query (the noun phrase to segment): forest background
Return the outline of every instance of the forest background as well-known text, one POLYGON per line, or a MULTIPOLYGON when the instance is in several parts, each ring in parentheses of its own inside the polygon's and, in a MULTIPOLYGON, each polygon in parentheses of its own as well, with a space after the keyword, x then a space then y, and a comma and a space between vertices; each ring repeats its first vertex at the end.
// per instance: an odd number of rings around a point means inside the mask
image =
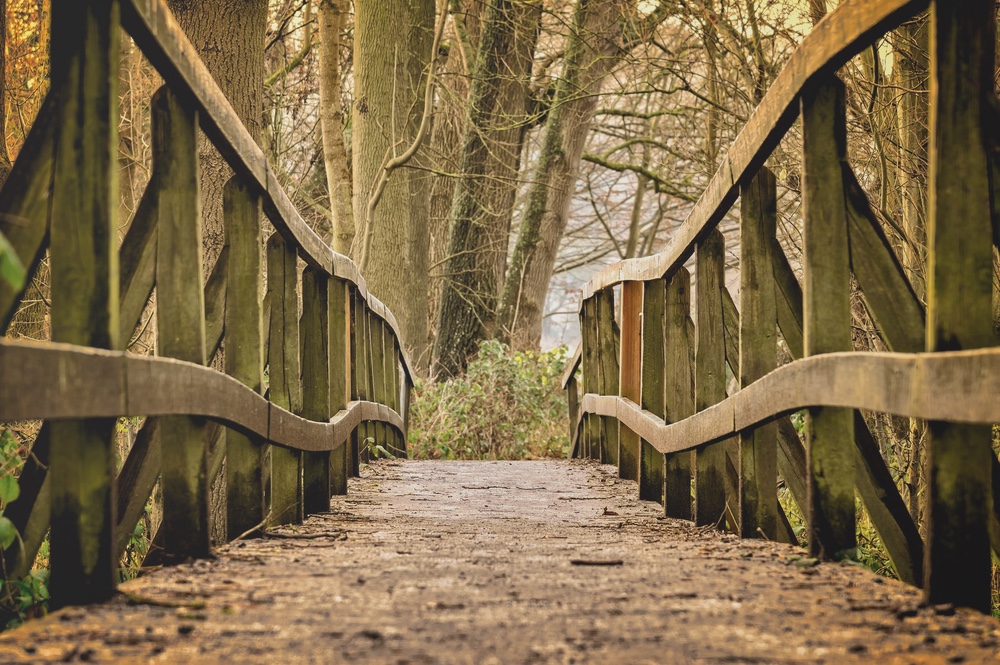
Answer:
MULTIPOLYGON (((445 457, 530 457, 566 454, 565 404, 557 384, 568 352, 578 341, 578 289, 596 270, 616 260, 653 254, 668 243, 789 55, 836 1, 825 0, 354 0, 167 0, 176 17, 246 126, 262 146, 299 211, 322 238, 360 264, 371 290, 395 312, 406 344, 421 376, 413 404, 410 454, 445 457)), ((924 299, 928 112, 928 29, 924 18, 904 24, 847 64, 839 73, 847 86, 849 159, 917 294, 924 299)), ((5 179, 47 92, 50 0, 1 0, 0 179, 5 179)), ((151 174, 150 98, 162 81, 125 34, 120 58, 119 229, 123 237, 151 174)), ((865 413, 906 502, 919 525, 925 456, 922 422, 865 413)), ((801 254, 801 137, 796 124, 766 164, 778 178, 778 239, 797 273, 801 254)), ((231 173, 205 139, 200 142, 206 278, 223 246, 221 190, 231 173)), ((18 464, 29 452, 36 424, 12 423, 0 428, 0 504, 15 500, 18 464)), ((42 264, 7 335, 48 339, 48 272, 42 264)), ((853 304, 855 349, 886 350, 861 294, 856 291, 853 304)), ((720 225, 728 243, 726 284, 738 303, 738 205, 720 225)), ((863 561, 890 575, 891 567, 859 505, 863 561)), ((131 353, 155 354, 155 296, 128 346, 131 353)), ((157 518, 155 495, 125 563, 140 563, 157 518)), ((44 580, 8 596, 22 615, 44 600, 44 580)), ((121 421, 120 450, 123 460, 140 422, 121 421)), ((782 500, 794 523, 802 524, 797 508, 787 496, 782 500)), ((999 298, 994 305, 995 330, 1000 331, 999 298)), ((781 362, 790 359, 779 339, 781 362)))

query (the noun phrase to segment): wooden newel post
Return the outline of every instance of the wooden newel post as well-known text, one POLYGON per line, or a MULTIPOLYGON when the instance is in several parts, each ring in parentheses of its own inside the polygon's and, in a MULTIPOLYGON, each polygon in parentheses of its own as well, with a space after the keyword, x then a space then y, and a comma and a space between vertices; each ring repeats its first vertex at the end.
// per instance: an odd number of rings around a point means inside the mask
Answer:
MULTIPOLYGON (((992 259, 989 185, 987 165, 988 100, 993 94, 994 52, 994 3, 990 0, 936 0, 931 9, 931 77, 927 351, 949 351, 994 346, 991 305, 993 264, 992 259)), ((925 569, 925 595, 931 603, 949 602, 990 612, 991 582, 989 528, 993 503, 991 483, 991 428, 987 425, 967 425, 933 421, 929 423, 928 485, 926 510, 928 538, 925 569)))
MULTIPOLYGON (((297 254, 294 246, 287 244, 276 231, 267 240, 267 282, 270 305, 270 318, 268 350, 269 401, 275 405, 297 414, 301 414, 303 405, 300 378, 300 340, 299 331, 297 254)), ((300 523, 303 519, 302 504, 302 453, 278 446, 272 446, 270 452, 271 463, 270 484, 270 516, 268 523, 272 525, 300 523)))
MULTIPOLYGON (((694 394, 691 341, 689 332, 690 316, 690 273, 682 266, 667 280, 664 319, 664 368, 665 418, 667 422, 677 422, 694 414, 694 394)), ((692 496, 691 491, 692 469, 692 452, 665 455, 665 514, 671 518, 692 519, 692 496)))
MULTIPOLYGON (((666 282, 662 278, 642 283, 641 358, 641 407, 662 418, 666 416, 664 381, 665 376, 664 335, 665 328, 666 282)), ((662 504, 664 500, 664 456, 644 439, 640 442, 639 471, 639 499, 655 501, 662 504)))
MULTIPOLYGON (((119 285, 116 220, 117 205, 117 167, 119 6, 116 0, 55 0, 52 7, 52 52, 51 89, 58 102, 54 115, 55 146, 50 229, 52 341, 108 349, 118 349, 119 323, 119 285)), ((114 592, 117 563, 113 547, 114 505, 114 418, 58 421, 51 425, 51 587, 54 607, 105 600, 114 592)))
MULTIPOLYGON (((726 398, 726 363, 723 314, 724 264, 725 245, 722 233, 716 229, 699 243, 697 249, 697 328, 695 383, 695 408, 701 412, 726 398)), ((727 441, 704 446, 696 452, 695 519, 696 525, 722 524, 726 508, 727 441)))
MULTIPOLYGON (((368 348, 367 330, 368 316, 367 302, 359 293, 355 292, 354 303, 352 310, 352 400, 368 400, 370 395, 369 389, 368 348)), ((366 423, 360 422, 352 435, 352 472, 356 477, 359 473, 362 458, 367 459, 365 450, 368 427, 366 423)))
MULTIPOLYGON (((159 355, 206 365, 204 292, 202 285, 202 240, 197 141, 197 123, 194 111, 183 108, 174 94, 163 86, 153 95, 152 106, 153 164, 161 189, 157 206, 158 226, 156 267, 157 339, 159 355)), ((162 531, 165 562, 169 563, 208 556, 210 549, 206 424, 204 419, 185 416, 164 416, 159 423, 163 509, 162 531)))
MULTIPOLYGON (((351 310, 351 291, 347 282, 338 278, 331 278, 328 289, 330 338, 329 349, 330 399, 330 417, 346 407, 351 395, 351 328, 350 324, 351 310)), ((350 470, 350 459, 351 437, 344 444, 330 454, 330 490, 332 495, 343 495, 347 493, 347 481, 350 470)))
MULTIPOLYGON (((224 188, 223 201, 225 240, 228 256, 224 336, 225 342, 225 368, 227 373, 257 392, 262 392, 263 376, 263 328, 261 296, 262 250, 260 236, 261 205, 258 196, 247 189, 239 177, 232 177, 224 188)), ((262 522, 264 517, 262 474, 263 443, 259 438, 228 430, 226 436, 227 538, 232 540, 262 522)))
MULTIPOLYGON (((776 233, 776 182, 773 174, 763 167, 750 183, 741 186, 741 200, 739 378, 741 388, 748 386, 775 369, 777 365, 777 319, 771 245, 776 233)), ((775 541, 778 532, 777 475, 777 427, 775 423, 768 423, 740 433, 740 532, 743 537, 764 537, 775 541)))
MULTIPOLYGON (((580 315, 582 342, 581 360, 582 368, 582 387, 584 395, 600 393, 599 368, 600 361, 598 344, 597 305, 595 296, 582 302, 580 315)), ((582 424, 580 448, 580 457, 586 459, 600 459, 602 429, 599 416, 587 413, 582 424)))
MULTIPOLYGON (((621 350, 618 395, 638 404, 642 402, 642 337, 643 281, 626 281, 622 288, 621 339, 621 350)), ((619 477, 640 481, 640 442, 639 436, 621 424, 619 428, 619 477)), ((640 495, 643 488, 640 482, 640 495)))
MULTIPOLYGON (((300 326, 302 339, 302 416, 310 420, 324 422, 331 418, 332 364, 331 324, 333 306, 330 300, 330 280, 326 274, 312 267, 306 267, 302 276, 303 310, 300 326)), ((306 452, 302 457, 303 516, 329 511, 331 491, 330 452, 306 452)))
MULTIPOLYGON (((387 392, 386 387, 384 333, 385 324, 382 318, 372 312, 370 320, 370 338, 372 385, 372 401, 383 405, 387 403, 387 392)), ((384 454, 380 451, 392 452, 388 441, 389 433, 387 425, 382 422, 375 422, 370 425, 371 434, 374 438, 374 443, 371 449, 374 457, 384 454)))
MULTIPOLYGON (((804 248, 804 356, 851 350, 851 292, 847 213, 842 166, 846 159, 844 84, 833 75, 804 92, 802 99, 804 248)), ((852 558, 856 555, 854 465, 854 415, 852 409, 824 407, 810 409, 807 423, 808 513, 809 547, 813 555, 829 559, 852 558)))
MULTIPOLYGON (((595 294, 596 312, 596 334, 599 362, 598 393, 602 395, 619 395, 619 332, 615 317, 614 292, 612 288, 606 288, 595 294)), ((617 419, 613 417, 600 417, 601 428, 600 459, 605 463, 619 466, 620 477, 636 479, 637 465, 637 458, 626 459, 624 468, 620 462, 619 441, 619 427, 617 419)))

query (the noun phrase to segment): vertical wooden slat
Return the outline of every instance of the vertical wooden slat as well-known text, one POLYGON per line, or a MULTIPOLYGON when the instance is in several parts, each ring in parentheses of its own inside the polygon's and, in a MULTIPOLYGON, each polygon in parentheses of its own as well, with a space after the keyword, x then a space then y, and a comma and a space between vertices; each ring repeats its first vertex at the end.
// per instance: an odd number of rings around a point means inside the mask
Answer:
MULTIPOLYGON (((160 88, 152 98, 153 161, 158 181, 162 188, 158 196, 156 258, 157 318, 157 341, 159 355, 205 365, 205 312, 202 282, 202 243, 196 117, 194 111, 185 109, 168 89, 160 88)), ((159 423, 160 449, 170 453, 161 456, 164 561, 168 563, 209 556, 210 534, 208 516, 207 444, 205 419, 185 416, 164 416, 159 423)))
MULTIPOLYGON (((668 279, 666 288, 664 342, 665 355, 664 370, 665 413, 667 422, 676 422, 694 414, 694 400, 690 340, 688 329, 690 321, 690 273, 682 266, 668 279)), ((680 453, 665 456, 665 515, 686 520, 692 518, 692 499, 691 488, 692 476, 691 453, 680 453)))
MULTIPOLYGON (((51 321, 53 341, 109 349, 118 348, 119 324, 119 286, 117 240, 117 167, 119 6, 116 0, 56 0, 52 3, 51 86, 58 102, 53 118, 55 125, 55 159, 53 167, 50 236, 51 278, 51 321)), ((51 588, 53 607, 105 600, 114 592, 116 562, 113 555, 114 497, 114 419, 88 419, 56 422, 51 425, 51 588)))
MULTIPOLYGON (((741 187, 740 302, 739 338, 740 342, 739 379, 741 388, 747 387, 777 367, 777 320, 771 242, 776 232, 776 183, 773 174, 763 167, 750 183, 741 187)), ((763 536, 774 541, 778 536, 777 472, 777 425, 772 422, 740 433, 740 532, 743 537, 763 536)))
MULTIPOLYGON (((363 366, 361 357, 362 337, 359 327, 361 323, 361 314, 363 303, 353 286, 349 291, 350 310, 349 314, 350 392, 351 400, 358 400, 363 390, 360 377, 363 366)), ((360 468, 359 449, 361 426, 359 425, 352 432, 348 442, 349 446, 348 452, 349 474, 354 477, 358 477, 360 468)))
MULTIPOLYGON (((803 153, 804 279, 804 352, 806 356, 851 350, 850 271, 847 214, 842 164, 846 159, 844 84, 832 75, 806 91, 802 98, 803 153)), ((808 526, 810 550, 813 555, 829 559, 853 557, 856 551, 853 433, 854 416, 851 409, 825 407, 810 409, 807 422, 809 507, 808 526)))
MULTIPOLYGON (((353 326, 354 342, 353 346, 354 370, 351 377, 354 382, 354 400, 370 400, 369 384, 368 339, 368 310, 366 300, 356 293, 353 314, 353 326)), ((366 439, 368 435, 368 423, 362 422, 356 427, 352 442, 352 449, 354 464, 354 474, 359 473, 359 465, 362 460, 367 460, 366 453, 366 439)))
MULTIPOLYGON (((658 279, 641 283, 643 288, 642 303, 641 407, 662 418, 666 416, 664 383, 665 371, 664 341, 666 280, 658 279)), ((641 440, 639 463, 639 489, 640 499, 654 501, 662 504, 664 500, 664 456, 645 440, 641 440)))
MULTIPOLYGON (((619 395, 637 404, 642 401, 642 336, 643 282, 629 281, 623 284, 621 322, 621 354, 619 372, 619 395)), ((639 481, 640 463, 640 440, 638 435, 624 426, 619 427, 619 472, 621 477, 639 481)))
MULTIPOLYGON (((990 0, 936 0, 931 9, 931 99, 927 351, 949 351, 993 346, 991 299, 993 266, 986 144, 988 97, 993 94, 995 4, 990 0)), ((991 591, 988 523, 992 506, 990 426, 929 422, 929 467, 926 514, 928 535, 925 570, 927 598, 933 603, 951 602, 989 612, 991 591)))
MULTIPOLYGON (((351 293, 348 283, 338 278, 330 278, 330 284, 328 288, 330 336, 330 412, 331 416, 346 407, 351 395, 350 325, 351 307, 351 293)), ((342 495, 347 494, 347 480, 350 469, 350 436, 347 441, 330 454, 330 474, 331 494, 342 495)))
MULTIPOLYGON (((581 360, 582 366, 582 386, 584 394, 597 394, 600 390, 599 380, 600 376, 600 360, 597 336, 597 299, 593 297, 583 301, 580 316, 583 345, 581 360)), ((600 442, 602 430, 599 417, 588 413, 585 417, 582 427, 580 451, 580 457, 587 459, 600 459, 600 442)))
MULTIPOLYGON (((725 247, 722 232, 715 230, 699 243, 697 249, 697 304, 696 391, 695 408, 700 412, 726 398, 726 356, 724 340, 723 301, 725 247)), ((696 453, 695 519, 696 525, 721 524, 726 508, 726 441, 699 448, 696 453)))
MULTIPOLYGON (((310 420, 325 422, 331 418, 331 326, 330 281, 326 274, 312 267, 306 267, 302 276, 302 318, 300 324, 302 343, 302 416, 310 420)), ((330 452, 307 452, 302 454, 303 516, 328 511, 330 506, 330 452)))
MULTIPOLYGON (((223 196, 225 243, 229 253, 224 332, 226 372, 255 391, 261 393, 263 381, 263 327, 260 276, 262 269, 262 253, 260 227, 261 208, 258 196, 247 189, 239 177, 232 177, 225 186, 223 196)), ((263 522, 264 516, 262 466, 264 444, 259 438, 228 430, 226 437, 227 538, 231 540, 263 522)))
MULTIPOLYGON (((398 413, 401 411, 400 392, 401 356, 398 342, 390 327, 387 324, 384 328, 386 355, 386 373, 388 406, 398 413)), ((394 455, 403 458, 407 457, 406 441, 401 432, 389 426, 390 441, 394 448, 394 455)))
MULTIPOLYGON (((619 395, 619 358, 615 317, 614 291, 611 287, 598 292, 595 296, 596 306, 596 334, 599 357, 599 392, 603 395, 619 395)), ((613 417, 600 417, 601 435, 600 458, 604 464, 618 465, 620 473, 632 473, 621 477, 635 478, 637 463, 633 462, 625 471, 619 461, 619 439, 618 420, 613 417)))
MULTIPOLYGON (((372 389, 373 401, 382 404, 387 404, 387 389, 385 359, 385 337, 384 332, 385 324, 381 318, 372 313, 370 320, 370 326, 372 389)), ((371 427, 375 441, 375 445, 383 449, 373 448, 373 453, 377 455, 392 454, 389 439, 387 425, 382 422, 375 422, 371 427)))

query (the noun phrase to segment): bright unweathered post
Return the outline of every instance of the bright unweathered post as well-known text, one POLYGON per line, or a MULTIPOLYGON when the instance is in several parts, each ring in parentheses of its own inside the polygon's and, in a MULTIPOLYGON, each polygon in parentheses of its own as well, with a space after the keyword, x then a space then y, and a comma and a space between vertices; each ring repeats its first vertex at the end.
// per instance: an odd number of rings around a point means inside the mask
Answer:
MULTIPOLYGON (((642 308, 641 407, 661 418, 665 417, 665 395, 664 388, 665 370, 664 341, 666 282, 662 278, 642 283, 642 308)), ((662 504, 664 500, 664 456, 645 440, 641 440, 639 463, 639 499, 655 501, 662 504)))
MULTIPOLYGON (((675 422, 685 419, 694 413, 693 379, 691 361, 691 342, 688 330, 690 319, 690 273, 682 266, 667 280, 664 318, 665 322, 664 337, 664 385, 666 422, 675 422)), ((665 513, 669 518, 692 519, 692 504, 691 485, 692 477, 691 452, 665 455, 665 513)))
MULTIPOLYGON (((725 289, 724 274, 724 239, 720 230, 715 230, 699 243, 697 249, 697 337, 695 383, 696 388, 695 407, 700 412, 726 398, 726 377, 722 289, 725 289)), ((725 479, 727 461, 726 441, 703 447, 696 452, 695 519, 696 525, 720 524, 726 509, 725 479)))
MULTIPOLYGON (((748 386, 775 369, 777 365, 777 321, 771 242, 776 232, 776 180, 768 169, 762 168, 750 183, 741 188, 740 296, 739 357, 739 379, 741 388, 748 386)), ((777 538, 778 527, 777 480, 777 427, 775 423, 768 423, 740 433, 740 532, 743 537, 764 537, 773 540, 777 538)))
MULTIPOLYGON (((302 315, 300 326, 302 345, 302 416, 313 421, 327 422, 331 415, 331 305, 329 295, 330 280, 326 274, 310 266, 304 269, 302 276, 302 315)), ((330 511, 330 452, 302 452, 303 516, 330 511)))
MULTIPOLYGON (((118 348, 119 324, 119 286, 116 224, 117 204, 117 167, 119 6, 117 0, 55 0, 52 7, 52 47, 51 86, 61 103, 55 112, 55 157, 52 181, 50 239, 52 341, 108 349, 118 348)), ((115 588, 113 477, 113 443, 115 418, 58 421, 51 425, 51 573, 52 605, 59 606, 89 603, 110 598, 115 588)))
MULTIPOLYGON (((846 202, 842 168, 846 162, 846 143, 844 85, 838 78, 831 76, 807 90, 802 97, 803 156, 804 264, 804 356, 851 350, 850 262, 846 202)), ((807 423, 808 459, 808 527, 810 552, 814 555, 829 559, 854 558, 856 550, 854 466, 854 414, 850 408, 821 407, 810 409, 807 423)))
MULTIPOLYGON (((165 88, 160 88, 152 98, 152 125, 154 169, 161 188, 157 208, 156 274, 157 340, 159 355, 202 365, 206 365, 204 292, 202 285, 202 242, 197 143, 197 125, 195 111, 183 108, 175 95, 165 88)), ((161 458, 161 475, 163 506, 162 530, 165 561, 169 563, 208 556, 210 545, 206 426, 204 419, 186 416, 163 416, 159 423, 161 458)))
MULTIPOLYGON (((993 264, 990 221, 990 202, 986 147, 988 97, 993 94, 995 4, 990 0, 936 0, 931 8, 931 91, 930 188, 927 351, 949 351, 994 346, 991 305, 993 264)), ((967 425, 931 421, 929 425, 929 468, 926 510, 928 537, 925 571, 925 595, 931 603, 951 602, 989 612, 991 604, 989 521, 993 504, 991 481, 991 431, 989 425, 967 425)))
MULTIPOLYGON (((223 205, 225 229, 225 244, 228 249, 228 269, 224 333, 226 372, 256 392, 261 392, 263 380, 263 325, 261 307, 261 287, 262 257, 259 197, 248 189, 238 177, 234 177, 225 185, 223 205)), ((264 516, 262 474, 263 443, 259 438, 230 430, 226 434, 227 537, 230 541, 263 522, 264 516)))

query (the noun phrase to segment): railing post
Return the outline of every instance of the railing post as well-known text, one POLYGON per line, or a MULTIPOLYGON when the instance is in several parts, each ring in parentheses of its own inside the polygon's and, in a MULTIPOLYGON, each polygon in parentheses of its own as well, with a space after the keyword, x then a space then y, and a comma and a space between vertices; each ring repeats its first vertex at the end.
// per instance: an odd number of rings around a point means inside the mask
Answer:
MULTIPOLYGON (((119 322, 117 231, 117 167, 119 6, 117 0, 57 0, 52 7, 52 52, 51 87, 59 102, 55 114, 55 158, 52 182, 50 238, 52 340, 58 342, 109 349, 118 348, 119 322)), ((114 418, 55 421, 51 427, 51 574, 52 604, 57 607, 105 600, 114 592, 116 571, 113 541, 114 418)))
MULTIPOLYGON (((984 118, 993 89, 994 57, 994 3, 990 0, 935 0, 931 10, 931 77, 927 351, 950 351, 993 346, 991 299, 992 295, 993 251, 991 244, 990 199, 985 135, 989 120, 984 118)), ((929 468, 926 510, 928 539, 925 570, 925 595, 931 603, 951 602, 989 612, 991 603, 989 524, 993 502, 991 483, 991 428, 987 425, 968 425, 933 421, 929 423, 929 468)))
MULTIPOLYGON (((299 331, 297 253, 294 245, 286 244, 278 233, 274 232, 267 240, 267 283, 270 306, 270 317, 268 349, 268 399, 274 405, 297 414, 301 414, 303 405, 300 378, 300 338, 299 331)), ((303 518, 302 505, 302 453, 278 446, 270 446, 270 525, 301 523, 303 518)))
MULTIPOLYGON (((739 381, 742 389, 777 368, 777 318, 775 300, 775 283, 770 253, 772 240, 776 233, 776 180, 768 168, 762 168, 750 183, 741 187, 740 294, 740 342, 739 381)), ((742 537, 764 537, 773 541, 777 538, 778 524, 777 509, 777 427, 775 423, 769 423, 740 433, 740 533, 742 537)))
MULTIPOLYGON (((844 84, 832 75, 804 92, 802 99, 803 160, 804 274, 804 352, 806 356, 851 350, 851 290, 847 215, 842 166, 846 159, 844 84)), ((808 521, 810 553, 830 560, 854 556, 856 549, 853 432, 853 410, 842 408, 824 407, 809 409, 807 440, 809 514, 808 521)))
MULTIPOLYGON (((598 392, 602 395, 619 395, 619 349, 617 325, 615 321, 614 290, 608 287, 595 294, 596 308, 596 333, 599 357, 599 371, 598 392)), ((602 433, 601 437, 600 458, 604 464, 618 465, 620 477, 636 478, 637 462, 634 458, 626 461, 627 468, 621 465, 619 451, 619 427, 617 419, 613 417, 600 417, 602 433)))
MULTIPOLYGON (((583 345, 581 358, 582 368, 582 388, 584 394, 595 394, 600 392, 600 359, 598 341, 597 308, 596 296, 583 301, 580 313, 581 332, 583 345)), ((600 460, 601 441, 603 429, 599 416, 587 414, 582 424, 580 448, 580 458, 600 460)))
MULTIPOLYGON (((157 208, 156 281, 158 355, 206 365, 204 291, 202 285, 202 241, 197 141, 196 113, 181 106, 177 97, 162 86, 151 99, 154 171, 161 187, 157 208)), ((159 423, 161 458, 161 474, 163 509, 162 530, 165 561, 169 563, 209 556, 210 548, 206 424, 204 419, 185 416, 163 416, 159 423)))
MULTIPOLYGON (((385 371, 384 320, 373 311, 370 320, 371 367, 372 377, 372 400, 383 405, 387 403, 387 396, 385 371)), ((380 447, 391 455, 387 425, 382 422, 371 423, 371 431, 374 438, 374 445, 380 447)), ((381 454, 378 448, 374 448, 374 456, 381 454)))
MULTIPOLYGON (((697 301, 696 386, 695 407, 700 412, 726 398, 726 368, 722 289, 725 289, 724 261, 725 245, 724 238, 720 230, 714 230, 697 247, 697 301)), ((721 524, 726 510, 727 442, 720 442, 699 448, 696 452, 695 521, 697 526, 721 524)))
MULTIPOLYGON (((330 399, 330 416, 334 415, 340 410, 345 409, 350 398, 351 382, 351 328, 350 324, 351 310, 351 291, 347 282, 338 278, 330 278, 330 283, 328 288, 330 337, 329 349, 330 399)), ((350 455, 351 439, 349 436, 345 443, 330 454, 330 475, 331 495, 343 495, 347 493, 347 481, 350 470, 350 455)))
MULTIPOLYGON (((261 227, 260 222, 261 210, 258 196, 246 188, 241 179, 235 175, 225 186, 223 196, 225 235, 228 257, 224 335, 226 372, 256 392, 262 392, 263 376, 263 326, 260 275, 262 271, 261 227)), ((262 473, 263 443, 260 438, 228 430, 226 436, 227 540, 232 540, 261 523, 264 517, 262 473)))
MULTIPOLYGON (((386 405, 398 413, 400 409, 399 399, 400 373, 400 352, 394 333, 389 325, 385 324, 383 328, 384 347, 386 351, 385 358, 386 395, 387 399, 386 405)), ((394 456, 403 458, 407 457, 405 440, 395 428, 387 425, 388 438, 392 447, 391 450, 394 456)))
MULTIPOLYGON (((664 383, 665 375, 664 337, 665 331, 666 281, 661 279, 642 282, 641 359, 641 407, 662 418, 666 416, 664 383)), ((639 499, 655 501, 662 504, 664 500, 665 466, 665 457, 643 438, 640 442, 639 471, 639 499)))
MULTIPOLYGON (((331 416, 331 364, 332 360, 330 282, 328 275, 308 265, 304 270, 302 277, 303 311, 301 322, 302 348, 302 415, 309 420, 327 422, 331 416)), ((302 452, 303 516, 329 511, 331 493, 330 452, 302 452)))
MULTIPOLYGON (((619 395, 637 404, 642 402, 642 337, 643 281, 626 281, 622 287, 621 334, 619 381, 619 395)), ((623 425, 619 425, 619 471, 621 477, 640 481, 640 458, 641 448, 639 436, 623 425)))
MULTIPOLYGON (((368 311, 366 299, 359 293, 355 291, 354 306, 352 310, 352 331, 353 335, 352 352, 352 400, 368 400, 370 396, 369 388, 368 349, 368 311)), ((352 435, 352 472, 356 477, 360 471, 360 463, 362 458, 366 459, 366 440, 368 433, 368 423, 360 422, 352 435)))
MULTIPOLYGON (((694 392, 692 368, 692 350, 688 326, 690 322, 690 273, 681 266, 668 280, 666 285, 664 342, 665 358, 664 390, 666 399, 665 412, 667 422, 677 422, 694 414, 694 392)), ((665 455, 665 515, 687 520, 692 518, 691 466, 692 452, 665 455)))

